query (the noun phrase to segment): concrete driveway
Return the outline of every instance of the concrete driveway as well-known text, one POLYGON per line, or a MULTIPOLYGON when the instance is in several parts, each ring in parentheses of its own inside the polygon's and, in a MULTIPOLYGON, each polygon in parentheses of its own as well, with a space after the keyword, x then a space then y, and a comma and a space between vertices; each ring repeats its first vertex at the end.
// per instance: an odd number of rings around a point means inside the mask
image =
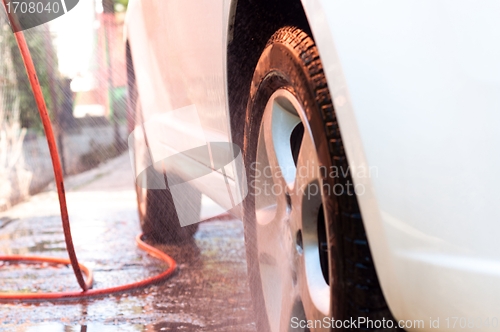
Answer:
MULTIPOLYGON (((255 331, 247 279, 242 222, 227 218, 202 223, 193 241, 180 245, 158 246, 177 260, 179 267, 177 273, 163 284, 154 286, 134 292, 79 302, 42 302, 25 304, 19 303, 0 304, 0 330, 13 331, 246 331, 255 331)), ((77 253, 79 260, 94 269, 94 289, 129 283, 153 275, 166 267, 135 247, 134 236, 140 232, 133 186, 133 178, 128 155, 125 154, 95 169, 67 179, 68 205, 77 253)), ((53 190, 49 190, 0 214, 0 254, 23 254, 67 257, 60 220, 57 196, 53 190)), ((12 265, 4 264, 0 266, 0 290, 5 291, 50 291, 79 290, 70 267, 21 264, 12 265)), ((206 202, 202 213, 208 214, 213 207, 206 202)))

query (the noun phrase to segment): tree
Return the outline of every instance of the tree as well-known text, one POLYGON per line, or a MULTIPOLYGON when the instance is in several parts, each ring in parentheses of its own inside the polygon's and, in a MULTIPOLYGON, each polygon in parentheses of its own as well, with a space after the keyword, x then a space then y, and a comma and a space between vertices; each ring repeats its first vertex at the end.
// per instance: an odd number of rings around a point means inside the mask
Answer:
MULTIPOLYGON (((49 70, 53 70, 57 72, 57 59, 51 36, 48 33, 48 28, 43 25, 24 31, 25 37, 29 47, 46 102, 50 114, 52 118, 54 117, 53 110, 54 105, 50 93, 49 84, 49 70), (52 59, 53 63, 48 63, 47 59, 52 59)), ((42 127, 35 100, 25 70, 23 61, 13 34, 10 32, 7 36, 7 42, 10 48, 17 82, 21 126, 24 128, 32 128, 41 131, 42 127)))
POLYGON ((115 10, 116 10, 118 6, 116 5, 121 5, 124 10, 126 10, 126 9, 128 5, 128 0, 113 0, 115 5, 115 10))
POLYGON ((125 11, 128 5, 128 0, 103 0, 103 7, 104 13, 114 13, 118 11, 119 11, 120 7, 125 11))

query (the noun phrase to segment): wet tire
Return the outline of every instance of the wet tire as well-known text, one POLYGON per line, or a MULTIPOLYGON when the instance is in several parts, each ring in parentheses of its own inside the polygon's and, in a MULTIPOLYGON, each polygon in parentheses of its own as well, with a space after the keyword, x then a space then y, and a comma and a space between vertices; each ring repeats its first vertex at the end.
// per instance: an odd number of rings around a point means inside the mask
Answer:
MULTIPOLYGON (((185 217, 196 223, 181 228, 171 193, 167 184, 165 189, 148 189, 138 185, 136 180, 135 186, 137 197, 138 209, 140 224, 145 239, 160 243, 178 243, 183 241, 190 240, 197 231, 201 208, 201 194, 197 189, 185 186, 187 191, 191 191, 185 196, 190 198, 186 203, 186 208, 189 212, 185 217)), ((152 164, 147 145, 148 139, 144 133, 142 108, 141 108, 137 88, 135 82, 135 75, 129 48, 127 46, 128 76, 128 85, 129 91, 128 110, 131 114, 129 116, 129 127, 132 131, 135 127, 136 133, 141 137, 136 137, 134 141, 136 145, 133 150, 135 165, 150 165, 152 164)), ((142 183, 155 182, 168 183, 166 175, 155 171, 151 166, 147 172, 141 175, 142 179, 142 183)), ((174 175, 169 174, 168 178, 172 180, 176 180, 174 175)))
MULTIPOLYGON (((177 243, 191 239, 198 229, 198 223, 181 227, 179 221, 171 194, 169 189, 146 189, 144 193, 138 193, 145 190, 136 186, 138 201, 140 222, 142 231, 146 239, 159 243, 177 243)), ((194 192, 190 193, 190 197, 197 197, 190 202, 185 203, 190 205, 193 220, 199 220, 201 205, 201 194, 194 189, 190 189, 194 192)))
MULTIPOLYGON (((283 90, 298 101, 307 117, 301 120, 304 127, 304 120, 315 143, 317 157, 321 165, 344 170, 335 178, 327 176, 322 179, 323 183, 321 194, 322 204, 318 213, 317 236, 320 265, 330 290, 330 309, 329 316, 338 319, 365 317, 375 320, 393 320, 392 316, 386 303, 378 281, 356 196, 353 192, 345 191, 341 194, 333 194, 324 190, 324 182, 332 187, 338 184, 345 186, 352 182, 334 109, 317 49, 311 37, 297 28, 286 27, 277 31, 270 39, 257 64, 251 85, 246 117, 244 153, 249 183, 257 178, 255 164, 258 159, 259 137, 264 137, 262 132, 267 104, 278 91, 283 90)), ((272 314, 266 306, 266 291, 276 286, 278 281, 270 279, 273 285, 266 285, 262 271, 271 259, 260 252, 263 240, 258 238, 260 224, 256 212, 256 189, 250 184, 248 195, 244 202, 244 220, 248 270, 251 290, 256 314, 258 331, 288 331, 291 325, 279 324, 270 318, 272 314)), ((292 309, 294 315, 309 319, 308 312, 313 312, 299 297, 292 309)), ((300 143, 294 141, 293 135, 297 135, 297 129, 293 129, 291 136, 282 136, 282 140, 289 140, 292 155, 300 143)), ((375 330, 366 326, 358 327, 351 330, 375 330)), ((301 237, 295 239, 297 247, 302 244, 302 230, 301 237)), ((301 259, 300 254, 289 260, 293 262, 301 259)), ((299 290, 308 286, 298 285, 299 290)), ((291 199, 291 211, 295 208, 291 199)), ((299 233, 294 231, 292 237, 299 233)))

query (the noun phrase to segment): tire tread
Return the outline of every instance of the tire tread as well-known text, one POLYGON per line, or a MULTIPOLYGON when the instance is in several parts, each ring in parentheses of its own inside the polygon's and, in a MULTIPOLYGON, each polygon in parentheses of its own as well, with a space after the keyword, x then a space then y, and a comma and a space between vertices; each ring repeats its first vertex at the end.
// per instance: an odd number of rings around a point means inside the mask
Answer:
MULTIPOLYGON (((343 268, 344 284, 348 300, 347 315, 353 317, 367 317, 371 319, 393 319, 382 292, 376 273, 356 196, 345 191, 339 198, 339 211, 342 236, 343 268)), ((294 27, 284 27, 274 34, 269 41, 268 45, 285 42, 292 46, 306 67, 306 74, 312 83, 317 105, 323 119, 325 132, 329 145, 329 149, 332 160, 332 165, 342 170, 347 170, 347 176, 338 180, 344 183, 352 182, 350 171, 335 113, 335 109, 330 96, 319 54, 313 40, 303 31, 294 27)), ((362 329, 366 331, 376 331, 368 329, 362 329)))

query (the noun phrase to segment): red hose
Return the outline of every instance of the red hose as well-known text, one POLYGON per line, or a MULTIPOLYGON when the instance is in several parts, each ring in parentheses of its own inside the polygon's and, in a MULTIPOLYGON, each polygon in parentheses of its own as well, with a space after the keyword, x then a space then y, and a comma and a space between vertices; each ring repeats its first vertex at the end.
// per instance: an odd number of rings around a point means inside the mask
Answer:
MULTIPOLYGON (((61 264, 71 264, 76 278, 83 292, 35 293, 0 293, 0 300, 51 300, 97 296, 120 292, 146 286, 164 279, 171 275, 175 271, 176 263, 171 257, 141 241, 141 234, 136 237, 137 246, 149 254, 167 263, 170 267, 159 275, 137 282, 121 286, 103 289, 91 290, 92 284, 92 271, 78 262, 72 239, 64 186, 62 169, 58 151, 52 127, 42 91, 31 56, 29 49, 21 29, 14 29, 14 34, 21 54, 40 115, 45 132, 52 162, 60 207, 62 225, 69 259, 33 256, 0 256, 0 260, 9 261, 34 261, 61 264), (83 274, 87 276, 86 282, 83 274)), ((6 10, 9 20, 14 28, 17 24, 17 18, 6 10)), ((5 9, 5 0, 3 2, 5 9)))
MULTIPOLYGON (((85 291, 51 292, 53 293, 0 293, 0 301, 15 301, 54 300, 59 300, 75 298, 87 298, 101 296, 128 291, 154 284, 162 281, 171 275, 176 270, 176 262, 171 257, 157 249, 143 242, 141 238, 142 234, 138 234, 136 240, 138 247, 144 250, 149 254, 165 262, 169 265, 168 269, 157 275, 137 282, 119 286, 101 289, 89 289, 85 291)), ((36 256, 22 256, 14 255, 12 256, 0 256, 0 260, 7 261, 31 261, 44 262, 56 264, 69 264, 71 260, 63 258, 44 257, 36 256)), ((80 263, 81 269, 87 277, 87 284, 91 287, 93 278, 91 270, 80 263)))

